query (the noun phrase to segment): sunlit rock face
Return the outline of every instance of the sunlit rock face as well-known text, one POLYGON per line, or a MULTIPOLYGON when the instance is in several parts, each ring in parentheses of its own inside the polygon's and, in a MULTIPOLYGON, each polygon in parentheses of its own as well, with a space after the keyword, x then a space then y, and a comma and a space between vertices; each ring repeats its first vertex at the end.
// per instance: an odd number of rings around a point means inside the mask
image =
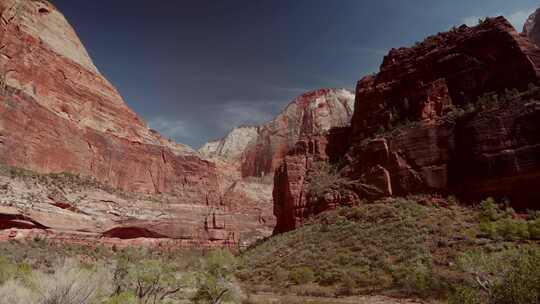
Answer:
POLYGON ((300 140, 313 137, 321 137, 332 128, 349 125, 352 116, 354 104, 354 94, 344 89, 321 89, 308 92, 296 98, 277 116, 269 122, 258 126, 242 126, 234 129, 226 136, 220 140, 209 142, 199 149, 200 153, 217 164, 224 195, 223 204, 234 210, 246 209, 251 210, 259 210, 261 226, 274 228, 276 220, 273 214, 272 194, 274 170, 285 161, 287 153, 295 147, 296 143, 300 140))
POLYGON ((241 126, 234 129, 222 139, 209 142, 202 146, 198 151, 203 155, 209 157, 222 157, 226 159, 237 160, 241 159, 243 152, 247 149, 248 145, 252 143, 257 139, 258 133, 258 127, 252 126, 241 126))
MULTIPOLYGON (((228 171, 223 164, 202 159, 199 153, 188 147, 165 139, 158 133, 149 129, 144 121, 127 106, 118 92, 103 76, 96 67, 73 29, 59 11, 48 1, 14 0, 0 0, 0 164, 27 169, 39 174, 66 172, 91 177, 105 186, 136 195, 150 195, 130 200, 121 195, 102 193, 92 185, 81 192, 81 200, 66 194, 67 199, 51 198, 45 195, 54 189, 41 184, 35 186, 40 204, 26 198, 30 190, 3 176, 6 184, 16 183, 8 192, 12 199, 0 201, 0 205, 16 209, 6 212, 5 221, 0 214, 0 230, 29 228, 65 234, 65 239, 93 237, 88 243, 97 242, 98 237, 125 239, 155 239, 164 238, 211 246, 251 241, 269 234, 273 225, 270 207, 266 213, 257 208, 258 200, 257 189, 247 185, 243 200, 226 205, 239 189, 224 181, 228 171), (74 201, 80 202, 77 208, 72 206, 74 201), (31 217, 22 217, 29 212, 31 217)), ((70 192, 67 188, 59 187, 58 192, 70 192)))
POLYGON ((532 88, 538 85, 540 77, 540 49, 528 39, 517 33, 506 19, 500 17, 489 19, 475 27, 464 26, 428 38, 414 47, 393 49, 385 57, 378 74, 365 77, 357 83, 354 113, 350 128, 324 138, 313 138, 299 142, 276 171, 274 193, 274 213, 277 218, 276 233, 293 230, 314 212, 324 211, 307 205, 306 192, 309 181, 309 169, 315 161, 331 159, 327 151, 338 151, 344 163, 341 174, 351 181, 350 188, 345 188, 337 194, 329 192, 322 205, 329 208, 363 198, 376 198, 420 193, 455 194, 469 202, 490 196, 509 199, 515 207, 525 209, 539 209, 540 193, 535 189, 540 182, 540 105, 540 91, 532 88), (497 94, 498 98, 484 97, 486 93, 497 94), (516 94, 509 91, 514 89, 528 93, 516 94))
POLYGON ((538 45, 540 46, 540 9, 538 9, 528 18, 524 26, 523 30, 523 34, 530 38, 533 41, 538 45))
POLYGON ((103 182, 125 190, 150 193, 174 193, 196 203, 204 203, 209 199, 218 202, 217 187, 214 165, 199 158, 196 152, 189 148, 166 140, 157 133, 150 130, 142 120, 126 105, 117 91, 99 72, 72 28, 61 13, 52 5, 46 1, 1 0, 0 5, 1 22, 0 37, 0 74, 1 78, 0 131, 1 138, 0 159, 2 163, 29 169, 42 173, 59 172, 69 172, 92 176, 103 182))
POLYGON ((259 176, 272 175, 274 171, 281 163, 288 151, 294 147, 297 141, 306 136, 324 133, 334 127, 349 125, 354 106, 354 94, 344 89, 320 89, 315 91, 308 92, 296 98, 277 116, 271 121, 260 126, 240 127, 232 130, 227 136, 220 140, 208 143, 199 150, 201 154, 211 157, 219 156, 237 161, 243 176, 259 176))

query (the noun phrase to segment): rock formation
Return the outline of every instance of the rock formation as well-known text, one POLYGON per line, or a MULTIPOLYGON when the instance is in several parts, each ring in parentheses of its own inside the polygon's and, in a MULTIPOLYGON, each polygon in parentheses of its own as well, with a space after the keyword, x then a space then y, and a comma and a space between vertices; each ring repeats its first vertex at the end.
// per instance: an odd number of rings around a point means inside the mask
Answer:
POLYGON ((278 167, 289 150, 294 147, 297 141, 307 136, 324 133, 333 127, 345 126, 349 124, 353 112, 354 100, 354 94, 344 89, 321 89, 303 94, 294 100, 277 116, 271 121, 263 125, 250 127, 240 127, 235 129, 224 138, 220 140, 208 143, 199 150, 202 154, 211 157, 220 156, 240 162, 243 177, 252 176, 259 177, 273 174, 274 170, 278 167))
POLYGON ((40 173, 71 172, 94 177, 100 181, 124 190, 151 193, 173 193, 195 202, 204 203, 208 197, 217 202, 216 179, 213 164, 199 158, 194 151, 184 146, 167 141, 158 134, 149 130, 145 123, 126 105, 114 87, 99 73, 73 30, 61 13, 46 1, 2 0, 0 4, 1 23, 0 36, 0 74, 2 81, 0 111, 0 162, 6 164, 33 170, 40 173))
POLYGON ((540 9, 538 9, 528 18, 524 26, 523 30, 523 34, 530 38, 533 41, 538 45, 540 45, 540 9))
MULTIPOLYGON (((39 226, 55 233, 83 233, 123 238, 159 238, 224 242, 252 240, 267 235, 271 231, 272 220, 265 221, 265 216, 271 217, 271 210, 262 215, 259 209, 250 210, 252 201, 247 201, 245 207, 236 206, 234 210, 224 205, 233 196, 224 192, 232 185, 223 177, 229 173, 221 164, 203 159, 197 152, 186 146, 169 141, 150 129, 125 103, 117 91, 99 72, 73 29, 59 11, 46 0, 0 0, 0 164, 30 170, 39 175, 65 172, 95 179, 100 184, 135 195, 151 195, 148 199, 127 201, 117 197, 103 199, 97 190, 85 194, 84 208, 66 203, 76 198, 58 200, 42 193, 35 196, 36 201, 14 195, 19 203, 4 219, 0 214, 0 227, 20 223, 14 219, 27 218, 43 224, 39 226), (110 209, 110 204, 123 206, 117 210, 110 209), (167 208, 156 206, 155 201, 161 201, 167 208), (29 211, 33 217, 22 217, 29 211)), ((247 200, 254 197, 248 187, 243 197, 247 200)), ((13 201, 3 201, 1 205, 12 209, 13 201)), ((31 221, 22 221, 24 228, 33 225, 31 221)), ((60 186, 59 192, 66 191, 60 186)))
MULTIPOLYGON (((413 48, 392 49, 385 58, 377 75, 365 77, 357 83, 355 107, 348 144, 347 163, 341 173, 352 181, 355 197, 364 198, 423 193, 456 194, 467 200, 481 199, 490 196, 509 198, 516 207, 539 208, 534 204, 540 197, 534 186, 540 184, 540 149, 538 92, 535 88, 540 76, 540 49, 528 39, 519 35, 503 17, 497 17, 471 28, 464 26, 428 38, 413 48)), ((276 233, 294 229, 306 215, 304 205, 306 169, 311 164, 294 152, 277 171, 274 207, 278 223, 276 233)), ((302 149, 300 155, 306 155, 302 149)))
POLYGON ((326 137, 320 135, 335 127, 348 125, 353 114, 354 96, 350 91, 342 89, 321 89, 303 94, 291 102, 281 113, 268 123, 258 126, 244 126, 233 129, 227 136, 222 139, 205 144, 199 151, 203 155, 218 165, 218 171, 225 175, 220 177, 221 184, 226 186, 223 190, 223 205, 238 211, 241 207, 259 211, 261 224, 274 227, 275 223, 272 208, 272 190, 273 172, 284 159, 287 153, 301 139, 320 137, 326 142, 326 137))

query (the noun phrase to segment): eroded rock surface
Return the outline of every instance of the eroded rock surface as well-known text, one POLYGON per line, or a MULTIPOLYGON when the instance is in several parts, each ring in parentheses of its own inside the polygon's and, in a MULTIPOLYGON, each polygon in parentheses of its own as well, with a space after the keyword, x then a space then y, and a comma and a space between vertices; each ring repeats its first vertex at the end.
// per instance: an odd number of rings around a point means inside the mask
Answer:
POLYGON ((297 141, 305 137, 323 133, 334 127, 345 126, 349 125, 354 106, 354 94, 344 89, 321 89, 303 94, 291 102, 281 113, 268 123, 258 126, 236 128, 223 139, 206 144, 198 151, 209 157, 219 156, 237 161, 241 167, 241 172, 244 177, 254 176, 259 177, 273 174, 274 170, 280 165, 287 152, 294 147, 297 141))
POLYGON ((540 9, 538 9, 528 18, 524 26, 523 30, 523 34, 530 38, 533 41, 538 45, 540 46, 540 9))
MULTIPOLYGON (((152 236, 163 236, 172 240, 212 241, 245 242, 244 234, 249 232, 248 240, 269 235, 272 229, 271 204, 268 200, 268 212, 249 208, 260 203, 248 187, 232 208, 227 204, 238 190, 228 178, 239 173, 230 171, 228 165, 203 159, 197 152, 186 146, 169 141, 147 127, 146 123, 129 108, 117 91, 99 72, 73 29, 61 13, 49 1, 0 0, 0 164, 27 169, 40 174, 67 172, 94 178, 101 184, 135 195, 148 195, 147 199, 128 201, 99 192, 90 192, 76 207, 68 202, 75 200, 60 192, 41 194, 32 201, 24 198, 16 199, 18 215, 3 222, 5 227, 30 227, 33 223, 20 219, 27 213, 33 214, 29 218, 41 224, 58 236, 61 230, 69 240, 77 233, 134 239, 152 236), (207 217, 215 217, 217 222, 226 221, 226 226, 206 225, 207 217), (152 201, 167 201, 166 208, 152 201)), ((22 193, 11 193, 15 198, 30 190, 23 187, 17 187, 22 193)))
MULTIPOLYGON (((244 209, 254 211, 259 214, 259 222, 266 227, 274 227, 276 222, 272 208, 272 185, 274 171, 286 158, 286 154, 301 139, 315 138, 335 127, 348 125, 353 114, 354 95, 349 91, 342 89, 321 89, 303 94, 291 102, 278 116, 268 123, 258 126, 245 126, 234 129, 227 136, 220 140, 207 143, 198 151, 217 165, 224 194, 222 204, 234 210, 244 209)), ((339 145, 335 144, 335 149, 340 150, 339 145)))
POLYGON ((268 235, 272 227, 272 223, 261 223, 263 216, 260 210, 246 211, 245 206, 230 207, 195 204, 181 201, 176 197, 168 194, 150 195, 122 191, 100 183, 93 179, 80 177, 68 174, 55 174, 43 175, 28 171, 0 166, 0 240, 34 237, 46 238, 53 241, 87 244, 94 246, 99 244, 123 246, 132 245, 141 245, 183 247, 200 247, 204 248, 227 246, 238 248, 268 235))
POLYGON ((529 40, 519 35, 503 17, 489 19, 474 28, 461 27, 450 32, 430 37, 414 48, 392 49, 384 60, 378 75, 365 78, 358 83, 356 95, 356 109, 352 122, 352 147, 348 155, 351 160, 349 176, 363 179, 371 169, 381 166, 389 172, 389 180, 381 191, 389 196, 423 192, 453 193, 472 198, 491 196, 510 197, 518 206, 537 196, 523 193, 533 192, 532 184, 539 182, 540 164, 538 157, 538 137, 533 135, 540 127, 535 121, 537 107, 533 105, 538 96, 531 86, 537 85, 540 75, 540 49, 529 40), (370 139, 378 130, 383 130, 376 140, 370 139), (402 130, 393 135, 384 130, 402 130))
POLYGON ((170 142, 148 129, 146 125, 124 102, 116 90, 97 70, 72 28, 58 10, 46 1, 2 0, 0 4, 1 23, 0 34, 0 73, 2 85, 0 95, 0 162, 44 173, 71 172, 94 177, 100 181, 123 190, 150 193, 173 193, 197 203, 204 203, 209 197, 215 204, 218 200, 216 175, 214 165, 197 157, 196 152, 187 147, 170 142))
MULTIPOLYGON (((489 19, 474 28, 464 26, 430 37, 415 47, 394 49, 385 57, 378 74, 366 77, 358 82, 350 136, 333 142, 326 150, 347 150, 346 161, 341 173, 356 185, 352 187, 357 198, 368 198, 421 193, 456 194, 465 199, 472 200, 493 196, 510 199, 515 207, 540 208, 536 203, 540 196, 534 185, 540 184, 540 139, 537 135, 540 129, 538 101, 540 97, 537 87, 540 74, 540 49, 528 39, 518 33, 503 17, 489 19)), ((292 151, 276 175, 274 209, 278 220, 277 233, 294 229, 306 215, 304 211, 314 209, 305 207, 306 165, 305 151, 292 151)))

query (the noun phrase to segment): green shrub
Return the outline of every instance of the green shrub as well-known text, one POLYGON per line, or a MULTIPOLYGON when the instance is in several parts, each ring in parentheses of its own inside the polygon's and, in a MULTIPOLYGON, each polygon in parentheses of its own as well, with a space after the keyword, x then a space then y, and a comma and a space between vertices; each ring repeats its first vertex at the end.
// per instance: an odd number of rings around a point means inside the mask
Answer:
POLYGON ((300 267, 292 270, 289 274, 289 281, 293 283, 299 285, 310 283, 314 281, 315 276, 313 270, 308 267, 300 267))
POLYGON ((481 222, 496 221, 502 219, 505 215, 502 211, 500 207, 492 197, 490 197, 485 200, 481 202, 479 207, 480 211, 479 215, 480 219, 481 222))
POLYGON ((532 251, 522 252, 512 264, 508 265, 510 269, 503 276, 501 280, 495 283, 491 289, 490 303, 505 304, 535 304, 540 303, 540 251, 534 250, 532 251))
POLYGON ((523 248, 515 248, 498 251, 476 251, 463 253, 457 260, 457 265, 460 270, 469 275, 466 284, 455 287, 449 299, 451 303, 479 303, 502 304, 537 304, 540 300, 540 249, 535 246, 528 246, 523 248))
POLYGON ((233 271, 237 262, 234 256, 228 250, 215 250, 210 253, 205 260, 201 261, 200 271, 196 275, 196 293, 191 299, 194 303, 209 304, 217 304, 232 301, 238 301, 238 298, 241 297, 241 293, 233 277, 233 271))
POLYGON ((172 299, 176 297, 182 288, 186 287, 187 279, 182 273, 178 273, 174 267, 156 259, 143 259, 136 261, 124 256, 118 260, 116 269, 113 277, 114 289, 114 295, 117 297, 127 293, 131 293, 136 296, 139 302, 146 303, 152 300, 159 299, 163 300, 172 299))
POLYGON ((484 299, 481 293, 477 288, 471 287, 467 285, 460 285, 455 287, 453 291, 450 295, 448 301, 449 304, 480 304, 484 303, 483 299, 484 299))
POLYGON ((308 179, 307 194, 311 202, 315 202, 323 198, 326 193, 333 188, 341 184, 346 183, 346 179, 340 176, 337 168, 329 163, 324 161, 314 162, 309 172, 308 179))
POLYGON ((115 295, 106 301, 105 304, 138 304, 137 297, 133 294, 130 292, 122 292, 122 293, 115 295))

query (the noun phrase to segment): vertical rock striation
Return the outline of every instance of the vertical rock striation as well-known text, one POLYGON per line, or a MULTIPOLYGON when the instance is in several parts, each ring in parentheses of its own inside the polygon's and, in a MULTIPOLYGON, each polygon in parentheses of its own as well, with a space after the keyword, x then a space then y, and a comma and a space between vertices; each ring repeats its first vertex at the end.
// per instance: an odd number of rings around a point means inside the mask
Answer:
POLYGON ((297 141, 308 136, 323 133, 334 127, 347 126, 352 116, 354 105, 354 94, 344 89, 319 89, 301 95, 294 100, 277 116, 271 121, 260 126, 240 127, 233 130, 223 139, 208 143, 198 151, 211 158, 217 156, 239 161, 243 177, 272 175, 274 171, 281 163, 288 151, 294 147, 297 141))
POLYGON ((195 203, 205 203, 208 199, 218 202, 216 172, 213 164, 198 157, 196 152, 187 147, 168 141, 149 129, 143 121, 126 105, 114 87, 99 73, 73 29, 58 10, 46 1, 0 0, 0 75, 1 79, 0 104, 0 163, 33 170, 41 173, 70 172, 94 177, 100 181, 124 190, 148 193, 170 193, 195 203))
MULTIPOLYGON (((424 193, 456 194, 470 201, 491 196, 509 198, 517 208, 540 208, 536 203, 540 197, 534 186, 540 184, 540 119, 540 91, 535 87, 540 81, 540 49, 527 38, 517 33, 506 19, 499 17, 489 19, 474 27, 463 26, 428 38, 414 47, 393 49, 385 57, 378 74, 366 77, 359 81, 356 90, 355 108, 348 136, 329 137, 325 150, 346 151, 346 165, 341 173, 352 182, 355 198, 369 198, 424 193)), ((298 226, 308 214, 304 197, 311 156, 301 149, 291 151, 285 162, 276 172, 274 195, 274 209, 278 224, 274 232, 289 231, 298 226)), ((316 155, 320 158, 326 156, 319 151, 316 155)))

